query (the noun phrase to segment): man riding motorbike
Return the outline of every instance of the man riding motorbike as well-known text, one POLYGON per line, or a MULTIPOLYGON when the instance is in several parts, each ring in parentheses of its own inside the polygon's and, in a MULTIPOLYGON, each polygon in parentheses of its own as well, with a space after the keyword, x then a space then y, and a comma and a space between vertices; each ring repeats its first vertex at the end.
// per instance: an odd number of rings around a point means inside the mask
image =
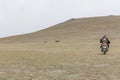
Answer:
MULTIPOLYGON (((100 40, 100 43, 102 43, 105 41, 107 44, 109 49, 110 40, 104 35, 100 40)), ((101 44, 100 48, 102 48, 102 44, 101 44)))

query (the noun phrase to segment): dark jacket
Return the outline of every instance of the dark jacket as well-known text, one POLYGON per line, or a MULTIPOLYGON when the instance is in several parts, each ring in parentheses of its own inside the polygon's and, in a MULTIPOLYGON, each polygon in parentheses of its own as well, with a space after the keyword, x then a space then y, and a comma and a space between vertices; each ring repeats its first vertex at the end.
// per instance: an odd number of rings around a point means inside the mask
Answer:
POLYGON ((102 40, 105 38, 106 38, 107 42, 107 44, 110 44, 110 40, 109 39, 105 37, 104 36, 101 40, 100 38, 100 43, 102 43, 102 40))

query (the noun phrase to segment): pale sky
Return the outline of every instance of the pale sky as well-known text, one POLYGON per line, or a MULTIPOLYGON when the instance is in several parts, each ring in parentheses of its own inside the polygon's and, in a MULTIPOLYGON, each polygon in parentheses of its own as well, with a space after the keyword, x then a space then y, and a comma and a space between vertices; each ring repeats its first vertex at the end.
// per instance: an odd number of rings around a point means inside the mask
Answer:
POLYGON ((79 18, 97 16, 101 16, 116 15, 120 15, 120 0, 0 0, 0 37, 4 37, 14 35, 22 34, 32 32, 43 29, 49 27, 58 23, 60 23, 72 18, 79 18))

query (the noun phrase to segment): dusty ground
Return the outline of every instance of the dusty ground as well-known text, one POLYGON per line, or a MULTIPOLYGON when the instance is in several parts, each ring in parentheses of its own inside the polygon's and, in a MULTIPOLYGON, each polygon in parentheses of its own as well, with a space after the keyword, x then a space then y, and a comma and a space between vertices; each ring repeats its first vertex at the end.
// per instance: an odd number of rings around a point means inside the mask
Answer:
POLYGON ((119 80, 120 78, 120 70, 119 72, 120 64, 120 50, 118 49, 120 46, 118 43, 120 42, 119 40, 112 40, 111 48, 107 54, 108 55, 104 55, 100 52, 99 47, 99 41, 97 40, 77 40, 72 39, 74 40, 61 40, 61 42, 48 41, 47 43, 42 42, 38 43, 34 43, 14 44, 1 44, 0 51, 0 80, 119 80))
POLYGON ((72 19, 67 21, 43 30, 36 32, 28 34, 10 37, 0 39, 0 80, 119 80, 120 78, 120 48, 120 16, 107 16, 105 17, 84 18, 80 19, 72 19), (99 40, 103 35, 107 35, 109 39, 110 38, 111 42, 111 46, 109 52, 105 55, 101 52, 99 46, 100 48, 99 40), (60 40, 60 42, 55 42, 55 40, 60 40))

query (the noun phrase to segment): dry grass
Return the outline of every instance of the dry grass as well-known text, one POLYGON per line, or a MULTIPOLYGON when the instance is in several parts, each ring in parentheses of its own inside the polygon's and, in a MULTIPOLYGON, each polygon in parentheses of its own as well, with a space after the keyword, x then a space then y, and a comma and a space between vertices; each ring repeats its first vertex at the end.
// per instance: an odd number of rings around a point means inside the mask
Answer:
POLYGON ((51 42, 46 43, 46 44, 42 42, 38 43, 32 43, 16 44, 12 44, 14 45, 8 44, 2 45, 2 47, 0 49, 0 77, 4 78, 7 80, 117 80, 120 78, 119 75, 120 75, 119 71, 120 63, 119 65, 120 59, 119 50, 114 47, 120 47, 117 43, 120 41, 116 40, 114 42, 115 44, 113 45, 112 46, 110 50, 107 54, 108 55, 102 55, 102 54, 99 50, 99 43, 95 43, 98 41, 96 40, 86 40, 80 40, 82 41, 72 39, 74 40, 66 40, 65 40, 58 43, 50 41, 51 42))
POLYGON ((0 40, 1 45, 0 50, 0 80, 119 80, 120 78, 120 70, 119 72, 120 64, 120 52, 119 29, 120 29, 119 25, 120 17, 115 16, 111 16, 109 17, 104 17, 80 19, 70 20, 68 21, 42 31, 29 34, 1 39, 0 40), (99 43, 99 39, 103 34, 107 34, 110 38, 112 43, 109 51, 106 55, 102 55, 99 48, 100 44, 99 43), (58 40, 61 42, 56 42, 56 40, 58 40), (115 28, 113 27, 116 26, 115 28))

